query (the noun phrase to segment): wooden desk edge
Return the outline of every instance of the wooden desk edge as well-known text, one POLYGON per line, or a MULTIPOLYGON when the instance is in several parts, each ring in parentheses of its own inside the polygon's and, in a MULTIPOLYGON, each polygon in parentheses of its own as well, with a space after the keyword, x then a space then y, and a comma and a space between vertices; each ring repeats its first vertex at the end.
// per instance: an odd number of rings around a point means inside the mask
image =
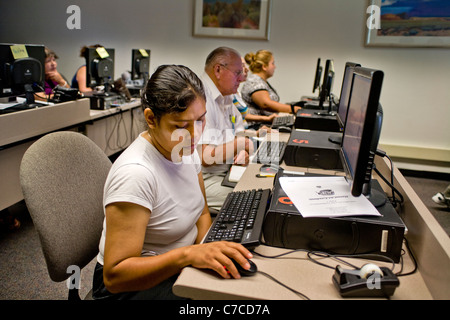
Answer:
MULTIPOLYGON (((404 197, 405 202, 401 216, 408 229, 406 237, 415 256, 418 264, 418 268, 430 292, 434 299, 450 299, 450 257, 450 238, 432 215, 400 172, 394 165, 394 185, 404 197)), ((388 159, 376 157, 375 164, 382 175, 390 180, 390 165, 388 159)), ((379 181, 387 194, 391 195, 391 189, 380 178, 379 181)))

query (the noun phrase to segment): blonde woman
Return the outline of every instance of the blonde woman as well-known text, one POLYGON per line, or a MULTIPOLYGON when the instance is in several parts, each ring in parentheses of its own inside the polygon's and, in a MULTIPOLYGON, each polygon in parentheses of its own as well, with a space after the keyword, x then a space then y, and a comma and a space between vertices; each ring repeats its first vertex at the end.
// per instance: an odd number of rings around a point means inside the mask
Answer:
POLYGON ((249 113, 257 115, 263 115, 267 116, 277 112, 291 113, 295 114, 300 107, 287 104, 279 103, 280 99, 275 89, 269 84, 268 79, 273 76, 276 68, 274 58, 272 52, 265 50, 260 50, 255 53, 252 52, 245 55, 245 60, 248 65, 251 72, 242 87, 241 93, 244 100, 248 105, 249 109, 249 113))

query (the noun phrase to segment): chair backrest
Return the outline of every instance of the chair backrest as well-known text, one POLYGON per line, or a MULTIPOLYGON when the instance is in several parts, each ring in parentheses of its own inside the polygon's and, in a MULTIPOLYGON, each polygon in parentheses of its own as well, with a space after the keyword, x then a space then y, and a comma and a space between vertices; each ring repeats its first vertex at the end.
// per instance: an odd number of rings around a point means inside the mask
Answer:
POLYGON ((79 133, 67 131, 62 131, 48 134, 33 143, 23 156, 20 169, 20 180, 25 201, 36 229, 39 235, 50 278, 54 281, 58 282, 66 280, 71 274, 67 273, 67 267, 71 265, 77 266, 81 269, 93 259, 98 252, 98 245, 102 230, 104 216, 103 209, 103 188, 108 173, 111 166, 111 162, 104 152, 90 139, 79 133))

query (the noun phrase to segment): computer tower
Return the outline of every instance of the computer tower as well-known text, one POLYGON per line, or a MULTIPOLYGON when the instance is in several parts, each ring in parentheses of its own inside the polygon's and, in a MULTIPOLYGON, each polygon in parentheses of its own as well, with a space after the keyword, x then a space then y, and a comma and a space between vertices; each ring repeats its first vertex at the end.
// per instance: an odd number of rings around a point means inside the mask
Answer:
POLYGON ((313 99, 303 100, 303 97, 302 100, 303 103, 301 105, 302 109, 317 110, 322 110, 325 108, 326 110, 329 106, 329 102, 325 101, 321 106, 320 103, 320 99, 318 96, 317 99, 313 99))
POLYGON ((284 156, 284 161, 287 165, 292 166, 324 169, 331 170, 341 170, 343 169, 339 154, 340 146, 339 144, 332 143, 329 138, 338 138, 343 134, 336 132, 300 130, 293 130, 285 149, 284 156))
POLYGON ((111 94, 106 96, 97 95, 99 96, 94 95, 90 95, 89 97, 90 101, 90 109, 99 110, 104 110, 116 107, 126 103, 126 100, 120 95, 115 94, 111 94))
POLYGON ((298 129, 304 129, 320 131, 340 132, 341 128, 335 115, 325 115, 322 113, 327 113, 327 111, 323 111, 302 109, 297 112, 294 126, 298 129))
MULTIPOLYGON (((314 251, 321 251, 333 254, 347 255, 368 254, 374 254, 388 257, 398 263, 400 259, 403 239, 405 231, 405 225, 389 201, 378 209, 382 216, 354 216, 330 218, 322 218, 312 217, 304 218, 292 203, 281 187, 279 181, 279 176, 293 176, 288 174, 283 174, 281 170, 275 178, 271 201, 263 226, 263 243, 270 246, 292 249, 304 249, 314 251)), ((383 192, 378 181, 372 180, 373 188, 383 192)), ((370 259, 383 260, 383 257, 374 256, 370 259)))

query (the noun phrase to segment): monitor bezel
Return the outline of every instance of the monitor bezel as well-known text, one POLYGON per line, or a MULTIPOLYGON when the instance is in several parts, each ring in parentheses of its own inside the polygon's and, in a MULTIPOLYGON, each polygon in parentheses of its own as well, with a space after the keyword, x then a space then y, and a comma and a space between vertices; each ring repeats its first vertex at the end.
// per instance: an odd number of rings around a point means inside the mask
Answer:
MULTIPOLYGON (((7 73, 6 66, 7 63, 14 64, 14 62, 21 59, 14 59, 10 46, 19 45, 14 43, 0 43, 0 97, 13 97, 25 95, 25 91, 24 84, 15 84, 13 78, 13 73, 7 73)), ((46 57, 45 52, 45 46, 41 44, 24 44, 29 58, 33 58, 39 61, 41 65, 39 80, 34 82, 33 87, 37 88, 36 92, 43 90, 45 82, 45 61, 46 57)))
POLYGON ((372 173, 371 158, 373 162, 373 154, 371 157, 375 127, 377 120, 377 112, 379 108, 379 102, 384 74, 381 70, 377 70, 363 67, 356 67, 353 74, 352 89, 352 94, 349 101, 348 109, 351 110, 351 101, 354 96, 353 86, 355 85, 355 77, 362 77, 371 80, 369 94, 367 98, 367 104, 366 111, 361 138, 361 142, 358 151, 356 163, 353 174, 349 167, 346 154, 345 145, 347 127, 347 123, 344 129, 340 151, 340 155, 346 178, 349 183, 351 190, 351 194, 356 197, 360 196, 363 193, 364 185, 367 181, 368 177, 372 173))
POLYGON ((137 80, 142 79, 149 78, 150 69, 151 55, 151 50, 149 49, 132 49, 131 66, 131 80, 137 80), (137 59, 142 59, 140 58, 145 58, 149 61, 148 65, 147 76, 139 74, 139 73, 136 69, 137 59), (144 57, 140 51, 140 50, 144 50, 148 53, 148 57, 144 57))
POLYGON ((321 60, 320 56, 317 60, 316 70, 313 84, 313 88, 312 92, 315 93, 316 89, 319 89, 319 94, 320 92, 320 87, 321 83, 320 82, 322 74, 323 69, 321 65, 321 60))
POLYGON ((348 113, 348 102, 350 101, 352 88, 353 78, 354 68, 359 67, 361 67, 361 64, 352 62, 346 62, 344 69, 343 80, 342 80, 339 103, 336 114, 336 118, 341 129, 342 130, 344 129, 348 113), (342 98, 342 97, 344 90, 346 79, 347 72, 350 72, 349 77, 350 75, 349 84, 350 87, 347 99, 347 105, 345 113, 341 119, 341 103, 343 103, 342 98))
POLYGON ((114 82, 115 66, 115 49, 111 48, 105 48, 109 56, 102 59, 97 51, 98 48, 87 48, 85 53, 86 67, 86 83, 87 87, 93 88, 97 86, 105 85, 109 85, 114 82), (95 77, 93 73, 93 64, 95 59, 103 60, 108 59, 112 60, 112 75, 109 79, 107 83, 105 83, 104 79, 95 77))
POLYGON ((327 59, 325 65, 325 69, 323 74, 323 78, 320 90, 319 99, 319 109, 323 108, 323 106, 327 98, 331 93, 333 83, 334 79, 334 63, 333 59, 327 59))

